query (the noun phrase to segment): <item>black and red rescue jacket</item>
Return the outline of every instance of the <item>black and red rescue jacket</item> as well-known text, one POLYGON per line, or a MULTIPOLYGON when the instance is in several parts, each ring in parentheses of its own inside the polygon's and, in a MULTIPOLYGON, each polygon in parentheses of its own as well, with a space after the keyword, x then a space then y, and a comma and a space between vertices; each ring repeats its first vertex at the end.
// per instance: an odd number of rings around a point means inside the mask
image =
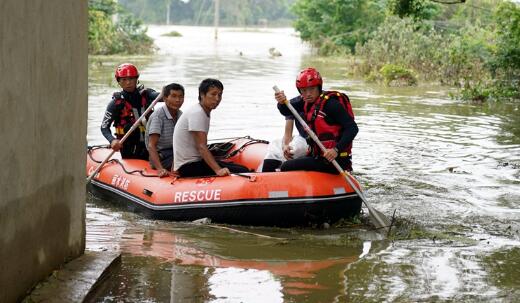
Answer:
MULTIPOLYGON (((349 157, 352 149, 352 142, 358 132, 358 127, 354 120, 354 114, 349 99, 345 94, 335 91, 323 91, 315 102, 307 103, 301 98, 291 100, 291 103, 297 112, 301 112, 308 125, 316 134, 326 148, 337 148, 339 157, 349 157)), ((308 141, 311 148, 312 156, 318 156, 323 153, 313 141, 308 141)), ((278 108, 281 114, 286 116, 292 114, 285 104, 278 104, 278 108)))
MULTIPOLYGON (((123 92, 116 92, 113 94, 111 102, 107 106, 101 127, 102 134, 111 143, 115 138, 120 139, 124 136, 126 132, 135 122, 153 101, 157 97, 158 93, 151 89, 144 89, 139 92, 139 101, 135 100, 132 103, 128 98, 129 93, 123 92), (115 129, 115 137, 111 134, 110 127, 113 122, 115 129)), ((142 141, 144 142, 145 128, 142 124, 139 128, 142 141)), ((132 97, 136 100, 135 96, 132 97)))
MULTIPOLYGON (((335 91, 323 91, 317 101, 311 104, 308 103, 304 105, 305 120, 309 126, 315 133, 325 147, 325 148, 330 149, 335 148, 341 138, 343 129, 339 123, 330 122, 330 119, 326 119, 328 115, 324 110, 325 105, 329 99, 336 98, 345 109, 350 117, 354 120, 354 116, 350 101, 347 95, 343 93, 335 91)), ((338 148, 338 155, 341 157, 345 157, 351 155, 352 147, 352 141, 351 141, 339 150, 338 148)), ((319 147, 313 142, 312 147, 313 155, 321 154, 319 147)))

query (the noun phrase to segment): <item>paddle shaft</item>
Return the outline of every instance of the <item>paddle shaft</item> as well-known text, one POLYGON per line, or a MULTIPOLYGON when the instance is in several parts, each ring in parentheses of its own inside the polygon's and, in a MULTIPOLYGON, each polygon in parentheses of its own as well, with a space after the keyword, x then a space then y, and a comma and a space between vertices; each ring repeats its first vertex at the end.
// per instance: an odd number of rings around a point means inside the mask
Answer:
MULTIPOLYGON (((119 141, 122 145, 126 140, 139 125, 144 118, 153 110, 153 108, 158 101, 162 99, 162 94, 163 93, 159 94, 145 111, 139 118, 126 133, 119 141)), ((106 157, 96 169, 93 173, 91 173, 87 179, 87 184, 91 183, 90 182, 93 178, 109 160, 113 155, 116 151, 112 150, 110 154, 106 157)))
MULTIPOLYGON (((377 228, 387 228, 390 224, 390 220, 381 213, 373 208, 366 199, 366 198, 363 192, 355 186, 351 179, 353 177, 339 165, 335 159, 332 162, 333 166, 337 169, 339 173, 343 175, 348 183, 355 191, 362 200, 369 211, 371 217, 374 224, 377 228)), ((287 99, 284 102, 293 115, 303 127, 307 133, 318 146, 322 152, 327 151, 325 147, 322 143, 317 136, 303 119, 290 103, 287 99)), ((280 91, 278 87, 274 86, 275 93, 280 91)))

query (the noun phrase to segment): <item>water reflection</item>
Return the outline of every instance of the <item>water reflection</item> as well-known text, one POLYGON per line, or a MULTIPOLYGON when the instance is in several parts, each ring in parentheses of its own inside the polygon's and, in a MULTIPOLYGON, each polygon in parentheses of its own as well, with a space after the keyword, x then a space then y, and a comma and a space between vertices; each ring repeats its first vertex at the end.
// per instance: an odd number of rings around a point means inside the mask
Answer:
POLYGON ((347 292, 347 298, 352 301, 376 301, 384 297, 386 301, 399 301, 406 297, 405 301, 486 301, 490 302, 503 301, 504 287, 517 292, 517 287, 511 284, 519 281, 517 273, 518 254, 517 249, 504 253, 496 252, 493 245, 479 248, 479 252, 475 253, 475 246, 471 245, 453 247, 448 243, 433 243, 428 241, 416 242, 411 246, 406 243, 396 243, 392 250, 371 255, 365 259, 352 265, 350 269, 346 274, 348 283, 347 292), (355 274, 363 270, 371 274, 364 276, 355 274), (483 268, 482 262, 490 263, 483 268))
MULTIPOLYGON (((344 231, 301 230, 296 233, 292 230, 264 228, 255 232, 276 237, 267 238, 204 226, 182 223, 150 221, 129 217, 130 222, 119 216, 117 225, 110 224, 113 220, 112 216, 101 215, 102 208, 89 213, 87 241, 95 238, 99 245, 89 249, 107 249, 100 242, 119 243, 119 249, 123 254, 121 267, 105 286, 98 297, 98 302, 122 300, 136 302, 144 298, 153 301, 162 302, 166 301, 175 302, 196 301, 200 298, 209 302, 317 302, 321 301, 332 302, 334 298, 343 294, 343 281, 337 279, 347 267, 361 257, 374 252, 371 242, 347 238, 344 231), (116 226, 127 225, 122 232, 116 226)), ((91 209, 97 208, 90 204, 91 209)))
POLYGON ((507 300, 513 301, 520 296, 520 292, 518 288, 520 284, 520 247, 511 247, 494 253, 485 257, 483 261, 489 272, 488 279, 497 287, 502 290, 499 293, 498 297, 507 300))

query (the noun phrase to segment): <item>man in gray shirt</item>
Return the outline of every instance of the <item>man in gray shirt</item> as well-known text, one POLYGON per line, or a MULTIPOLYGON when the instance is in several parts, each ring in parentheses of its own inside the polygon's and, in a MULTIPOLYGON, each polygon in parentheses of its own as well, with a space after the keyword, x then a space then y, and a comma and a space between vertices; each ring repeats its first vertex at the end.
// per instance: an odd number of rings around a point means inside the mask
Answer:
POLYGON ((234 173, 238 173, 249 172, 246 167, 230 162, 219 161, 214 158, 207 146, 207 140, 210 124, 210 112, 216 108, 222 101, 223 85, 218 79, 204 79, 199 86, 199 103, 188 109, 179 120, 175 128, 173 137, 174 155, 174 170, 178 172, 182 177, 203 176, 213 175, 224 176, 234 173))
POLYGON ((184 101, 184 87, 176 83, 172 83, 165 86, 162 93, 163 95, 164 106, 155 110, 148 120, 145 139, 149 154, 149 158, 152 168, 158 169, 158 176, 163 177, 169 175, 172 166, 173 158, 173 135, 175 126, 182 113, 180 109, 184 101))

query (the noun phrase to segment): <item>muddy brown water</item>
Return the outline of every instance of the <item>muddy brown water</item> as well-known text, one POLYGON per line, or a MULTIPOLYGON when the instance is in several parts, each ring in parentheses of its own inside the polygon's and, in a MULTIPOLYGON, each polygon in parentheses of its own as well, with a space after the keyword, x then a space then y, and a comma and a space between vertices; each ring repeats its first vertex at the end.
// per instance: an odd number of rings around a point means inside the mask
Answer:
POLYGON ((329 228, 279 228, 226 226, 247 233, 211 226, 182 222, 153 221, 106 201, 90 196, 87 202, 87 249, 118 251, 122 252, 122 262, 98 293, 95 302, 459 302, 514 302, 520 299, 520 105, 512 103, 471 104, 449 99, 447 88, 424 84, 414 88, 387 88, 350 79, 345 62, 315 58, 290 29, 245 30, 239 29, 221 29, 218 41, 213 41, 213 28, 150 26, 149 31, 159 49, 157 55, 130 57, 94 57, 90 58, 88 144, 105 144, 99 128, 103 112, 116 86, 113 76, 114 67, 121 62, 135 62, 141 70, 141 82, 156 89, 170 82, 179 82, 186 87, 185 108, 196 103, 198 82, 207 77, 218 77, 225 85, 223 102, 212 114, 211 139, 246 135, 269 140, 282 134, 284 121, 276 110, 271 87, 276 84, 290 96, 295 96, 294 77, 305 66, 316 66, 325 78, 325 88, 345 90, 351 98, 360 130, 353 148, 355 175, 365 187, 367 197, 373 206, 389 216, 396 210, 398 227, 390 239, 382 240, 368 225, 358 224, 329 228), (175 29, 184 36, 176 38, 160 35, 175 29), (270 57, 269 50, 272 46, 281 51, 282 57, 270 57))

